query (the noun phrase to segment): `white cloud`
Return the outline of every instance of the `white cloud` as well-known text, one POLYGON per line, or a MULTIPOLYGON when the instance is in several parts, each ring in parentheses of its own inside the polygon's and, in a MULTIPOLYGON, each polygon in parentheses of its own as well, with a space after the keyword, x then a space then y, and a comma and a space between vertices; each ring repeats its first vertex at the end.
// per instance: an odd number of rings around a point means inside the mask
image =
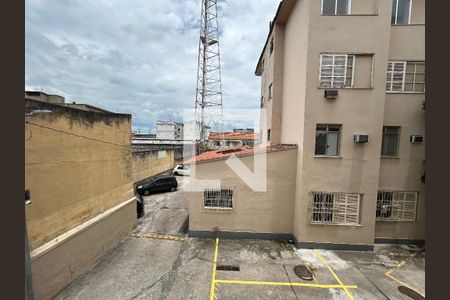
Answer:
MULTIPOLYGON (((193 108, 195 96, 200 9, 201 0, 166 1, 156 0, 135 0, 121 1, 117 0, 87 1, 26 0, 25 79, 27 89, 36 89, 64 95, 68 101, 75 101, 99 106, 109 110, 133 114, 133 128, 154 128, 157 119, 181 119, 182 108, 193 108)), ((222 34, 220 38, 221 53, 223 102, 225 108, 259 108, 260 78, 254 75, 255 66, 267 34, 269 22, 273 17, 279 1, 273 0, 219 0, 219 24, 222 34)))

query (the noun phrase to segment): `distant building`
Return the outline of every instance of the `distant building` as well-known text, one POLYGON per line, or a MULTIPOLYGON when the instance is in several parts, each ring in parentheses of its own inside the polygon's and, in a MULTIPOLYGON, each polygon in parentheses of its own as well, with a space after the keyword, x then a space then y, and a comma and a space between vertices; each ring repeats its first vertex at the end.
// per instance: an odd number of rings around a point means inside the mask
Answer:
POLYGON ((64 104, 65 102, 65 98, 59 95, 55 95, 49 94, 39 91, 25 91, 25 98, 27 99, 31 99, 49 103, 60 104, 64 104))
POLYGON ((254 145, 258 142, 259 138, 259 134, 252 131, 248 133, 248 130, 238 129, 238 131, 233 130, 233 132, 211 132, 209 136, 209 140, 212 147, 215 149, 227 147, 250 146, 254 145))
POLYGON ((254 129, 252 128, 247 128, 245 129, 233 129, 233 132, 238 132, 249 133, 253 133, 254 131, 254 129))
MULTIPOLYGON (((184 140, 197 140, 195 141, 201 140, 201 127, 200 123, 195 121, 190 121, 192 122, 188 122, 184 123, 184 140)), ((204 126, 204 130, 203 131, 205 136, 204 137, 205 141, 207 139, 210 133, 210 127, 206 126, 204 126)))
POLYGON ((183 131, 184 124, 182 123, 177 122, 173 121, 163 121, 159 120, 157 121, 156 130, 156 138, 158 139, 177 140, 181 140, 183 139, 183 135, 184 129, 183 131))

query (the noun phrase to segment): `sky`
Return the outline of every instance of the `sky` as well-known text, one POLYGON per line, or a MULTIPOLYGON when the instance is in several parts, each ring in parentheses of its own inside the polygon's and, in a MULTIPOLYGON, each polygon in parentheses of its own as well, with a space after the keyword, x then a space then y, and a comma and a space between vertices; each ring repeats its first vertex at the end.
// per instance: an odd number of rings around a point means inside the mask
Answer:
MULTIPOLYGON (((194 109, 196 84, 201 0, 98 0, 94 1, 72 0, 25 0, 25 89, 42 91, 66 97, 66 102, 88 103, 115 112, 132 114, 132 129, 139 129, 143 132, 153 131, 157 120, 167 120, 182 121, 183 109, 194 109)), ((279 0, 218 0, 218 20, 221 33, 220 42, 223 103, 224 109, 258 109, 260 104, 260 78, 254 75, 255 67, 268 33, 269 22, 273 19, 279 0)), ((226 129, 248 127, 254 127, 254 121, 243 118, 241 113, 229 122, 226 129)))

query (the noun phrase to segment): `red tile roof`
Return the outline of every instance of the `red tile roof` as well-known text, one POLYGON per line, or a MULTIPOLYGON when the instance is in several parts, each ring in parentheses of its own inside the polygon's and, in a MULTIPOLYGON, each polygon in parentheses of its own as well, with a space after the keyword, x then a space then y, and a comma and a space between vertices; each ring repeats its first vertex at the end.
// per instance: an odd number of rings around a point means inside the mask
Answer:
MULTIPOLYGON (((257 140, 259 139, 259 135, 258 133, 240 132, 223 132, 224 140, 257 140)), ((211 132, 209 136, 209 140, 221 140, 222 136, 221 132, 211 132)))
POLYGON ((205 152, 183 163, 186 164, 190 164, 194 162, 197 163, 202 162, 207 162, 227 159, 229 157, 233 155, 238 157, 247 156, 251 156, 258 153, 267 153, 292 149, 296 149, 298 145, 276 144, 278 145, 262 146, 254 146, 256 147, 248 146, 242 146, 221 150, 214 150, 205 152))

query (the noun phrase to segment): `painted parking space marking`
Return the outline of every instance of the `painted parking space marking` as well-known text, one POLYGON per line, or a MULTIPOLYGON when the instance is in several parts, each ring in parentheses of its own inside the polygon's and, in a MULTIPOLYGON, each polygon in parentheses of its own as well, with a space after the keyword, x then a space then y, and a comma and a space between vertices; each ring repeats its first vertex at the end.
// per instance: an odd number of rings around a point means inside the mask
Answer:
POLYGON ((142 238, 157 239, 164 240, 181 241, 185 241, 186 239, 187 238, 176 236, 167 235, 149 234, 132 234, 129 236, 136 238, 142 238))
POLYGON ((404 286, 414 291, 420 295, 425 298, 425 295, 416 289, 405 283, 401 281, 392 275, 391 274, 395 271, 402 267, 407 261, 407 260, 412 258, 418 254, 418 252, 411 254, 406 260, 405 260, 401 262, 386 272, 385 275, 391 279, 404 286))
POLYGON ((254 281, 232 280, 226 280, 216 279, 215 282, 218 283, 236 284, 249 285, 263 285, 286 286, 293 286, 312 287, 329 289, 330 288, 350 288, 355 289, 358 287, 355 285, 344 285, 346 286, 339 284, 316 284, 312 283, 294 282, 274 282, 258 281, 254 281))
POLYGON ((325 284, 315 283, 293 282, 279 282, 247 280, 234 280, 216 279, 217 262, 218 252, 219 238, 216 238, 215 242, 215 246, 213 264, 213 269, 211 282, 210 295, 209 300, 217 299, 216 293, 221 284, 229 284, 252 285, 260 285, 283 286, 291 286, 308 287, 328 289, 343 289, 346 293, 350 300, 354 299, 348 289, 355 289, 359 288, 355 285, 344 285, 343 283, 336 274, 326 261, 320 254, 318 250, 315 250, 315 254, 331 273, 338 283, 339 284, 325 284))
POLYGON ((314 250, 314 252, 316 255, 327 268, 339 284, 339 287, 344 289, 349 299, 353 300, 354 299, 348 289, 342 282, 330 266, 324 258, 323 258, 318 250, 314 250))

